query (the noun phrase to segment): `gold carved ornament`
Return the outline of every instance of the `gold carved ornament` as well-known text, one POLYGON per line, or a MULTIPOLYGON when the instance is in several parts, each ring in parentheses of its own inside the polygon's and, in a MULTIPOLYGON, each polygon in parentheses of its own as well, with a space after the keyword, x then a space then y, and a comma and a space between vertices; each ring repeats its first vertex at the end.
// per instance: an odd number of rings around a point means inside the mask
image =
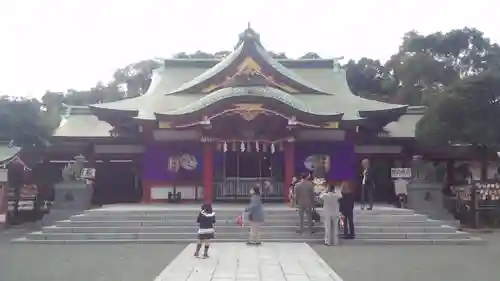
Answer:
POLYGON ((234 112, 240 115, 243 119, 247 121, 251 121, 261 114, 263 114, 265 111, 262 104, 236 104, 234 105, 235 107, 234 112))
POLYGON ((242 75, 248 76, 255 75, 260 75, 268 82, 272 85, 286 92, 291 93, 298 93, 298 90, 288 85, 276 82, 272 76, 267 76, 263 74, 261 70, 261 66, 252 58, 247 56, 237 67, 237 72, 231 76, 226 77, 224 81, 218 84, 211 84, 202 90, 203 93, 209 93, 217 89, 222 87, 230 81, 236 77, 242 75))

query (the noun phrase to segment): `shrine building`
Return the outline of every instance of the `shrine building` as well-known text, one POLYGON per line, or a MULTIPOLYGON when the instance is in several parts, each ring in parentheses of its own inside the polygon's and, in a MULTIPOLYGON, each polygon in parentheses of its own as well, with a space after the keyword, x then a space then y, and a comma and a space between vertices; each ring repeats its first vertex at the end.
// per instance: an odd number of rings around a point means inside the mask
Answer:
MULTIPOLYGON (((85 155, 88 167, 97 168, 94 191, 95 204, 106 204, 124 202, 163 202, 177 198, 181 200, 224 201, 247 200, 250 187, 259 184, 263 187, 263 198, 268 201, 287 201, 292 176, 311 170, 321 161, 327 181, 358 181, 359 165, 362 158, 382 159, 386 168, 403 165, 411 160, 415 125, 423 113, 423 109, 365 99, 352 94, 346 80, 346 73, 335 59, 273 59, 262 44, 258 33, 249 28, 240 34, 238 43, 231 54, 220 60, 180 59, 166 59, 162 67, 154 70, 151 86, 144 95, 134 98, 88 106, 67 106, 60 126, 55 132, 38 170, 56 181, 62 166, 79 154, 85 155)), ((387 200, 392 191, 388 188, 376 195, 380 201, 387 200)), ((382 169, 384 178, 388 169, 382 169)))

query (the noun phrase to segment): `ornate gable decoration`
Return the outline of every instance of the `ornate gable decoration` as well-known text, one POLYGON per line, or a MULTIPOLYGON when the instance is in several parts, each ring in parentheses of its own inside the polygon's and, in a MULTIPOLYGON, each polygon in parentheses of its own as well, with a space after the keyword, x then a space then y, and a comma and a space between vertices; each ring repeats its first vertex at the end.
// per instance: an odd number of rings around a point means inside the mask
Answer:
POLYGON ((252 57, 248 56, 237 66, 237 72, 231 76, 227 76, 223 82, 218 84, 212 84, 208 86, 201 91, 204 93, 209 93, 221 88, 228 87, 256 86, 265 86, 274 87, 289 93, 296 93, 300 91, 292 87, 285 84, 280 83, 274 80, 274 77, 263 74, 261 70, 261 67, 252 57))
POLYGON ((255 119, 258 116, 266 113, 265 109, 264 109, 262 104, 235 104, 234 107, 235 107, 233 112, 240 115, 243 119, 247 121, 251 121, 255 119))

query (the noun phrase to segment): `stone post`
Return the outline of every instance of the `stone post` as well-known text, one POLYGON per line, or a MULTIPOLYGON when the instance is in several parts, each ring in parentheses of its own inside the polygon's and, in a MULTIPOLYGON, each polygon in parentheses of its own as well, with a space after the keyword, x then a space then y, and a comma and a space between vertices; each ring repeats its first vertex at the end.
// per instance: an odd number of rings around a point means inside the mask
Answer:
POLYGON ((408 186, 408 207, 415 210, 418 213, 426 214, 435 219, 449 220, 453 220, 451 214, 449 214, 444 205, 443 190, 443 185, 444 183, 437 181, 436 177, 435 168, 432 163, 425 163, 421 156, 414 156, 411 167, 412 171, 412 178, 408 186))

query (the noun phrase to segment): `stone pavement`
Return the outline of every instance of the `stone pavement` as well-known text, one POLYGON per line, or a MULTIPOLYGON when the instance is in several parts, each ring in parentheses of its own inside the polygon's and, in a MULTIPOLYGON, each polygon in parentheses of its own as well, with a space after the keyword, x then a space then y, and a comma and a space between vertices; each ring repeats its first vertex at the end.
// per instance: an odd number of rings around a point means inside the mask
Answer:
POLYGON ((342 246, 334 248, 317 245, 312 245, 313 249, 346 281, 402 281, 446 281, 450 280, 457 281, 500 281, 500 233, 479 235, 488 242, 484 245, 410 245, 406 246, 398 245, 374 245, 342 246))
POLYGON ((105 245, 44 245, 22 244, 11 244, 9 240, 32 230, 30 226, 24 226, 0 231, 0 281, 26 281, 30 280, 43 281, 135 281, 139 280, 150 281, 154 280, 167 264, 177 256, 187 245, 147 245, 137 244, 125 245, 121 244, 105 245))
POLYGON ((266 243, 261 246, 249 246, 243 243, 217 243, 212 245, 209 254, 211 258, 205 259, 195 258, 193 255, 196 244, 192 243, 183 252, 162 271, 155 281, 168 281, 172 280, 181 281, 304 281, 343 281, 310 246, 304 243, 266 243))

